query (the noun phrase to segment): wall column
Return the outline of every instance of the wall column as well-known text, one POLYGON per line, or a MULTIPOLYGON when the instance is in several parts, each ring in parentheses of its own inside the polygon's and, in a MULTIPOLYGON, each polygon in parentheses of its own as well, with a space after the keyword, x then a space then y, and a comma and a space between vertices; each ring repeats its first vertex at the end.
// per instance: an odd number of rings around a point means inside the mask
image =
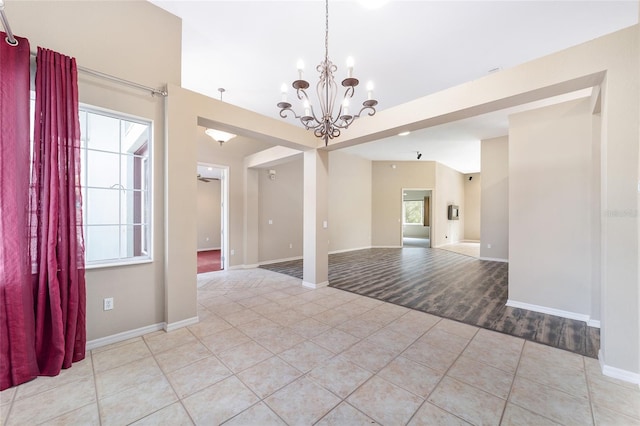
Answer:
POLYGON ((312 150, 304 152, 303 231, 303 286, 314 288, 328 285, 328 185, 328 151, 312 150))
POLYGON ((245 181, 244 194, 245 199, 244 202, 244 255, 243 264, 245 268, 257 267, 259 263, 259 180, 258 170, 249 168, 245 159, 244 177, 245 181))

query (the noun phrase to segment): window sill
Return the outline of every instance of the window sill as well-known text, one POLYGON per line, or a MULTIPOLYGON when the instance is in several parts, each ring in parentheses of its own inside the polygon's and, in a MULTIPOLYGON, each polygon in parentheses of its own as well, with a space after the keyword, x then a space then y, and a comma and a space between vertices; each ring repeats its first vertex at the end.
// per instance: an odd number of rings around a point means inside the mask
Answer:
POLYGON ((153 263, 153 258, 141 258, 139 259, 125 259, 114 261, 106 261, 103 263, 98 263, 98 262, 85 265, 85 270, 89 270, 107 268, 128 266, 144 264, 153 263))

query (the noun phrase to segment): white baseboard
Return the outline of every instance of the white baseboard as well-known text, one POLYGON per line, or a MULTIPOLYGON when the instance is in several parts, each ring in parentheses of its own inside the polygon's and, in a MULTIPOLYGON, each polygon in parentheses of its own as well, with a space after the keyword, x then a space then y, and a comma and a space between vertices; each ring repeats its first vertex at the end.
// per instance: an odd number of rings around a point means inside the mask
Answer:
POLYGON ((370 249, 373 247, 371 246, 367 246, 363 247, 355 248, 336 250, 334 251, 330 251, 329 254, 335 254, 349 252, 361 250, 370 249))
POLYGON ((241 269, 255 269, 259 267, 260 266, 259 262, 258 264, 246 264, 242 265, 241 269))
POLYGON ((589 319, 587 322, 588 327, 601 328, 600 320, 589 319))
POLYGON ((601 349, 598 354, 598 358, 603 375, 624 381, 639 385, 640 387, 640 374, 621 369, 604 364, 604 359, 603 354, 601 349))
POLYGON ((137 337, 139 337, 152 332, 163 330, 169 332, 186 326, 195 324, 199 322, 198 316, 169 324, 162 322, 139 328, 88 341, 86 344, 86 350, 88 351, 112 344, 120 342, 137 337))
POLYGON ((263 261, 259 262, 255 267, 257 267, 261 265, 265 265, 290 261, 299 260, 303 259, 303 257, 301 256, 297 256, 293 257, 286 258, 271 260, 263 261))
POLYGON ((201 248, 196 251, 198 252, 208 251, 217 250, 221 250, 221 247, 213 247, 209 248, 201 248))
POLYGON ((305 287, 313 289, 316 289, 328 286, 330 282, 326 281, 321 283, 316 284, 303 281, 302 280, 302 285, 305 287))
POLYGON ((400 245, 390 245, 386 246, 371 246, 371 248, 401 248, 404 246, 400 245))
POLYGON ((581 314, 548 307, 542 306, 521 302, 516 301, 509 299, 506 304, 506 306, 528 310, 561 317, 586 322, 590 321, 590 316, 586 314, 581 314))
POLYGON ((497 258, 483 257, 479 257, 480 260, 489 261, 494 261, 498 262, 509 263, 509 260, 507 259, 497 258))
POLYGON ((190 318, 172 323, 166 324, 165 325, 164 329, 168 332, 172 331, 191 325, 195 324, 199 322, 199 318, 200 317, 197 316, 190 318))
POLYGON ((86 350, 89 351, 104 346, 123 341, 157 331, 165 329, 165 322, 155 324, 131 330, 100 338, 89 341, 86 344, 86 350))

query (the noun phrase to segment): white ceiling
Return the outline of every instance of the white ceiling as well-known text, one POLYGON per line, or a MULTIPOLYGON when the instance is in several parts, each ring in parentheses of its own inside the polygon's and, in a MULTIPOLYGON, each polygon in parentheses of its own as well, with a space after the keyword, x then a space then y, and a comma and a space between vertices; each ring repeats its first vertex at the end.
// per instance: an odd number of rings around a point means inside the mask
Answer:
MULTIPOLYGON (((355 58, 354 76, 362 81, 353 104, 359 104, 366 95, 364 86, 369 79, 375 82, 375 96, 379 101, 378 111, 484 76, 491 70, 508 68, 638 23, 638 0, 618 1, 569 0, 565 1, 391 1, 378 9, 367 9, 358 2, 331 0, 329 6, 329 56, 338 67, 337 78, 344 78, 347 55, 355 58)), ((280 120, 276 105, 280 100, 280 86, 297 78, 296 63, 300 57, 306 64, 305 77, 314 85, 317 80, 316 65, 322 60, 324 47, 324 2, 315 0, 293 1, 178 1, 150 0, 155 4, 183 19, 183 44, 182 87, 219 99, 218 88, 225 87, 224 101, 280 120)), ((479 171, 479 139, 507 134, 506 111, 414 132, 410 136, 389 138, 349 148, 349 152, 374 160, 416 160, 416 150, 423 153, 422 160, 436 160, 463 172, 479 171)))

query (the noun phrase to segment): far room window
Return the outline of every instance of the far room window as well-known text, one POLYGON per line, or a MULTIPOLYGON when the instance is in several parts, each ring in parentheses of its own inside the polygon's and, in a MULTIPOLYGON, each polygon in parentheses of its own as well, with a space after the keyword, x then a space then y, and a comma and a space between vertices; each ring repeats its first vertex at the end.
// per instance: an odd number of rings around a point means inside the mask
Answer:
POLYGON ((418 201, 403 201, 403 216, 405 225, 416 224, 423 225, 424 200, 418 201))
POLYGON ((150 222, 151 216, 150 157, 151 135, 151 122, 87 107, 81 105, 80 112, 82 168, 83 221, 86 252, 85 256, 87 266, 93 266, 117 263, 127 263, 151 259, 150 222))

